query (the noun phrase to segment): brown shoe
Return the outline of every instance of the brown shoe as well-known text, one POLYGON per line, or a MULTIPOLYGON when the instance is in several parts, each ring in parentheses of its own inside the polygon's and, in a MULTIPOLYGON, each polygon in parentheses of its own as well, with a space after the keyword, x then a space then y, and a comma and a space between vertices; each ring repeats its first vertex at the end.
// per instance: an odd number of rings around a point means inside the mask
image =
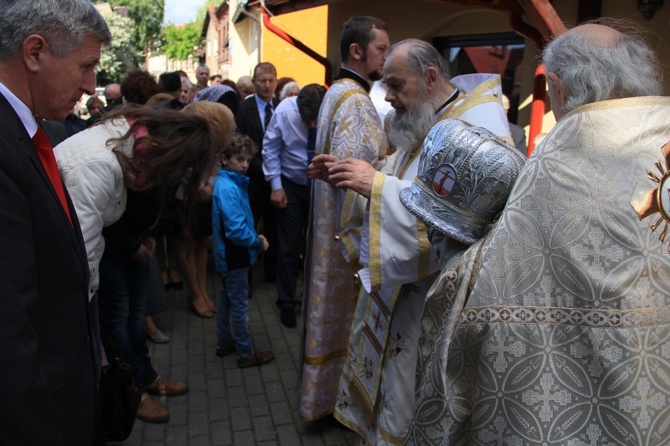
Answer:
POLYGON ((140 403, 135 416, 142 421, 156 423, 163 423, 169 421, 169 413, 167 409, 161 406, 148 395, 144 395, 140 403))
POLYGON ((270 351, 254 352, 249 357, 245 358, 238 357, 237 363, 239 368, 246 368, 254 366, 259 366, 271 362, 274 358, 274 354, 270 351))
POLYGON ((187 393, 189 390, 188 384, 182 381, 170 380, 159 375, 154 381, 146 386, 146 391, 151 394, 170 396, 175 396, 187 393))
POLYGON ((236 350, 234 342, 230 342, 230 343, 223 345, 217 345, 216 351, 216 355, 220 357, 224 357, 236 350))

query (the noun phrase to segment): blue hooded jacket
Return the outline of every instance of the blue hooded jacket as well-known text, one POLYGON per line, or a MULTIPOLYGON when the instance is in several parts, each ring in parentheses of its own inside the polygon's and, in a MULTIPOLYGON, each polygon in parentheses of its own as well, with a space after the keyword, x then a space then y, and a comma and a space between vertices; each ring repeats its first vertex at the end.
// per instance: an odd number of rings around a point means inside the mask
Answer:
POLYGON ((256 262, 261 242, 255 231, 254 221, 249 202, 248 189, 249 178, 232 171, 220 168, 214 187, 212 201, 212 217, 215 254, 215 263, 217 272, 221 274, 237 269, 249 267, 256 262))

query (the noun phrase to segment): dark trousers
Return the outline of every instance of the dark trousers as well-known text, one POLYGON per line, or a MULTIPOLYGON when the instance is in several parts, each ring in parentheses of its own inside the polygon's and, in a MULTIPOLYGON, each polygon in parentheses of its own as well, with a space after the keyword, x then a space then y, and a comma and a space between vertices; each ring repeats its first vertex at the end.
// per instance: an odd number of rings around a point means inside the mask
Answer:
POLYGON ((249 176, 250 178, 248 189, 250 204, 255 225, 258 233, 264 235, 268 241, 269 245, 268 251, 263 254, 264 277, 267 282, 275 282, 277 267, 276 263, 277 255, 277 230, 274 215, 274 208, 271 203, 270 198, 271 190, 269 185, 266 181, 255 176, 249 176))
MULTIPOLYGON (((140 393, 146 392, 146 385, 157 379, 157 373, 153 368, 150 360, 146 337, 146 327, 145 318, 149 279, 148 259, 137 261, 129 259, 120 260, 108 255, 106 250, 100 262, 99 310, 105 324, 108 328, 111 337, 123 360, 134 367, 134 383, 140 393)), ((103 344, 109 358, 110 352, 109 345, 105 345, 103 338, 103 344)))
POLYGON ((296 304, 295 296, 298 276, 300 268, 300 256, 305 237, 305 229, 308 217, 310 200, 310 190, 308 185, 303 186, 289 180, 282 176, 282 184, 287 197, 287 207, 283 209, 274 209, 275 213, 277 230, 277 293, 278 297, 276 303, 279 308, 293 308, 296 304))
MULTIPOLYGON (((101 342, 100 321, 98 299, 97 292, 92 297, 89 303, 89 318, 91 326, 91 336, 95 362, 94 367, 96 379, 96 391, 99 396, 99 387, 102 365, 102 355, 101 342)), ((102 425, 100 403, 96 404, 94 435, 91 446, 105 446, 104 431, 102 425)))

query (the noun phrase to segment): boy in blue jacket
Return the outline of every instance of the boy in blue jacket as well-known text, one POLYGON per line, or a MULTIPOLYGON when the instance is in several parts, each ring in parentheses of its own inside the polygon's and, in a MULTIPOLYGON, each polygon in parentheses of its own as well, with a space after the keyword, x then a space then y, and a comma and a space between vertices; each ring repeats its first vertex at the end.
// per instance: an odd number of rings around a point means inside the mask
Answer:
POLYGON ((275 358, 271 351, 254 351, 252 344, 249 326, 248 310, 249 268, 256 262, 258 254, 268 249, 268 242, 264 236, 256 234, 247 191, 249 179, 245 174, 256 150, 255 143, 246 135, 234 134, 229 145, 220 154, 221 168, 215 183, 212 200, 212 212, 216 270, 222 276, 222 287, 218 301, 217 324, 217 356, 223 357, 236 350, 238 354, 238 367, 245 368, 270 362, 275 358), (231 321, 234 338, 231 332, 231 321))

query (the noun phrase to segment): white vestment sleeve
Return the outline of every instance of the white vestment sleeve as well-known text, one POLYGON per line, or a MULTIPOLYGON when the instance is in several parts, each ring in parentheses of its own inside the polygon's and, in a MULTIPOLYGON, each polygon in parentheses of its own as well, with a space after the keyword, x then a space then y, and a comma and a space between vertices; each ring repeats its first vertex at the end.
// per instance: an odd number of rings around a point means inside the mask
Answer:
MULTIPOLYGON (((382 158, 386 155, 388 144, 384 130, 374 107, 368 96, 364 94, 355 94, 345 100, 336 114, 334 118, 340 124, 332 135, 330 153, 340 159, 351 157, 368 162, 377 169, 383 165, 382 158)), ((357 261, 359 257, 361 231, 367 203, 367 199, 352 191, 337 193, 340 212, 338 226, 340 231, 337 235, 340 243, 340 249, 347 262, 357 261)))
POLYGON ((426 277, 440 268, 437 259, 425 234, 425 226, 402 205, 399 199, 399 191, 410 186, 413 181, 403 180, 377 172, 375 176, 369 207, 369 220, 366 228, 368 255, 368 271, 362 273, 363 285, 374 291, 414 282, 426 277))

